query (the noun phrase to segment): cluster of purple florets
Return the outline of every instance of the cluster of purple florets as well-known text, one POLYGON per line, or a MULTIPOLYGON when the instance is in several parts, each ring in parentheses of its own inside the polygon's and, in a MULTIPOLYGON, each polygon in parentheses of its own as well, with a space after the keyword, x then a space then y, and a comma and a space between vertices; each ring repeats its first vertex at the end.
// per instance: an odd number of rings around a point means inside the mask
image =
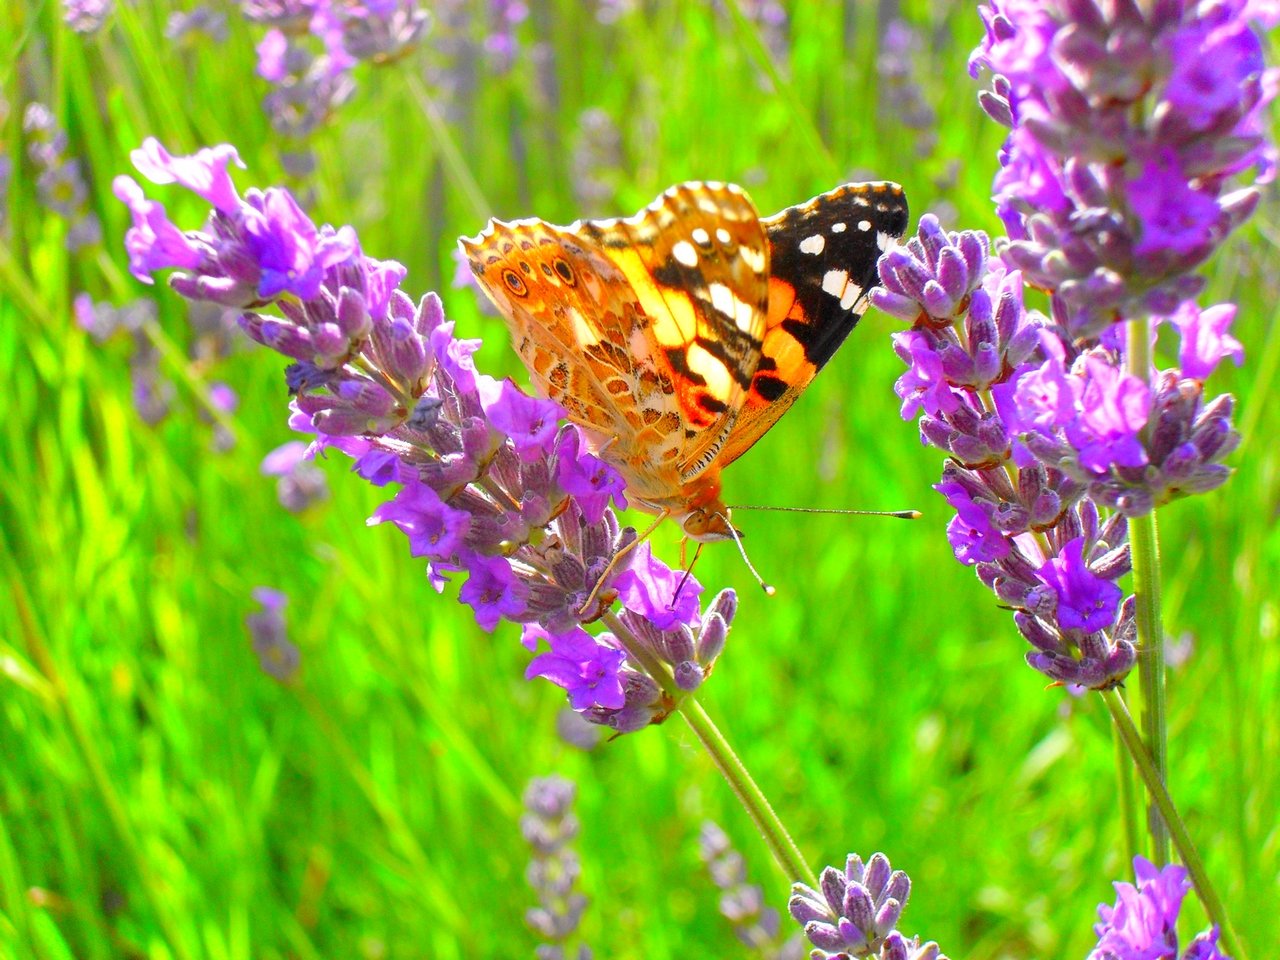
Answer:
POLYGON ((574 782, 558 776, 531 779, 523 794, 525 813, 520 820, 521 832, 530 847, 531 858, 525 873, 526 880, 537 896, 539 905, 525 912, 526 922, 544 942, 537 948, 536 956, 566 960, 592 960, 592 950, 580 941, 578 927, 590 900, 580 891, 581 863, 573 844, 579 832, 579 821, 573 810, 576 788, 574 782))
POLYGON ((908 938, 896 929, 910 894, 911 882, 905 871, 893 871, 885 854, 875 853, 866 863, 856 854, 849 854, 843 870, 829 865, 822 871, 817 889, 802 883, 794 884, 788 906, 792 918, 803 927, 806 936, 815 948, 810 954, 811 960, 851 960, 855 958, 873 958, 877 960, 946 960, 935 941, 921 942, 918 937, 908 938))
POLYGON ((1234 305, 1201 308, 1191 300, 1204 282, 1191 272, 1257 204, 1256 186, 1232 187, 1242 176, 1271 177, 1274 150, 1263 134, 1262 110, 1275 91, 1249 20, 1258 10, 1238 0, 1099 4, 1089 0, 1009 0, 982 8, 987 34, 971 63, 992 73, 992 89, 982 96, 987 112, 1010 128, 995 185, 999 212, 1010 234, 996 258, 981 232, 946 233, 930 215, 922 218, 917 237, 881 259, 882 288, 872 293, 876 306, 913 324, 893 340, 909 371, 897 383, 904 418, 920 417, 921 438, 950 456, 938 489, 957 512, 947 531, 955 553, 1015 612, 1015 623, 1033 647, 1029 663, 1058 681, 1101 689, 1121 681, 1135 661, 1133 610, 1115 581, 1129 570, 1126 522, 1180 496, 1212 490, 1231 472, 1222 461, 1238 444, 1229 394, 1205 400, 1204 381, 1224 357, 1242 362, 1242 347, 1230 334, 1234 305), (1123 320, 1152 316, 1181 339, 1177 367, 1131 370, 1123 320), (1049 293, 1047 313, 1024 307, 1025 285, 1049 293))
POLYGON ((732 592, 721 593, 704 616, 698 603, 702 585, 662 564, 644 545, 609 563, 636 539, 608 505, 626 506, 621 476, 585 449, 576 427, 560 425, 561 408, 477 371, 472 358, 480 342, 458 338, 434 293, 414 303, 397 287, 406 272, 400 264, 365 257, 351 228, 316 227, 283 188, 237 192, 227 170, 239 157, 228 145, 174 157, 154 139, 132 155, 138 170, 154 183, 178 183, 214 206, 202 230, 183 232, 131 177, 117 177, 115 191, 134 216, 125 241, 133 274, 148 283, 154 270, 177 268, 169 284, 183 296, 238 308, 240 325, 252 339, 294 360, 285 375, 294 396, 292 426, 316 435, 312 455, 333 447, 355 458, 355 471, 377 487, 396 483, 398 491, 369 521, 392 523, 407 535, 414 555, 428 558, 431 582, 440 590, 452 575, 461 575, 459 595, 487 631, 503 620, 523 624, 526 645, 548 645, 529 669, 566 689, 576 710, 617 730, 632 730, 665 716, 674 705, 612 633, 593 637, 581 628, 621 602, 619 620, 634 647, 670 668, 678 688, 691 691, 705 679, 721 649, 736 605, 732 592))
POLYGON ((310 172, 315 160, 303 145, 303 141, 351 97, 356 87, 351 71, 361 62, 385 63, 405 56, 419 44, 430 22, 428 13, 412 0, 241 0, 241 11, 246 19, 269 27, 258 46, 258 74, 272 85, 262 104, 274 130, 291 142, 281 156, 289 172, 300 177, 310 172))
POLYGON ((1116 2, 996 0, 981 9, 987 34, 971 60, 971 72, 988 71, 992 87, 980 97, 988 115, 1012 130, 1003 148, 995 187, 997 210, 1011 238, 1001 255, 1035 287, 1054 291, 1061 300, 1066 331, 1073 336, 1097 336, 1116 319, 1146 313, 1169 315, 1202 290, 1205 280, 1193 272, 1257 206, 1257 184, 1273 177, 1276 153, 1266 134, 1266 107, 1275 94, 1276 74, 1264 68, 1262 43, 1250 22, 1273 15, 1249 0, 1120 0, 1116 2))
MULTIPOLYGON (((1118 511, 1104 522, 1089 494, 1090 470, 1078 461, 1045 463, 1032 454, 1001 395, 1016 394, 1017 385, 1040 368, 1049 351, 1066 349, 1050 320, 1024 309, 1022 279, 989 259, 987 236, 978 232, 946 233, 926 214, 916 237, 881 260, 883 288, 872 293, 877 306, 914 323, 911 329, 894 335, 894 348, 910 368, 897 382, 904 419, 920 416, 921 438, 950 456, 937 489, 957 512, 946 532, 958 561, 975 567, 980 578, 1005 603, 1016 608, 1015 623, 1034 648, 1028 662, 1058 681, 1103 689, 1123 678, 1135 663, 1132 610, 1115 581, 1129 570, 1125 517, 1118 511)), ((1106 416, 1117 407, 1114 397, 1098 389, 1068 388, 1053 399, 1070 419, 1085 456, 1109 470, 1116 451, 1123 456, 1125 434, 1106 416)), ((1030 417, 1034 403, 1051 399, 1041 392, 1025 399, 1013 415, 1030 417)))
POLYGON ((1136 884, 1115 882, 1117 897, 1115 906, 1103 904, 1099 908, 1100 921, 1093 930, 1100 939, 1086 960, 1229 960, 1218 946, 1219 932, 1215 927, 1196 936, 1184 951, 1180 953, 1177 923, 1183 901, 1191 887, 1185 867, 1174 864, 1159 868, 1141 857, 1134 857, 1136 884))

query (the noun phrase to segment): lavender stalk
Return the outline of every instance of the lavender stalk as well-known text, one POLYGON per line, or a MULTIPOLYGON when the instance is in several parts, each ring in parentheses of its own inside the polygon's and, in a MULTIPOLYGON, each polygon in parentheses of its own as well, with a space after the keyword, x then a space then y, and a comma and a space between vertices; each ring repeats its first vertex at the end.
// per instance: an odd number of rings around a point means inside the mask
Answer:
MULTIPOLYGON (((1108 480, 1097 478, 1091 493, 1131 518, 1138 649, 1146 737, 1161 778, 1167 778, 1163 646, 1155 508, 1177 495, 1209 489, 1226 480, 1226 468, 1210 469, 1190 436, 1179 437, 1167 412, 1199 404, 1203 377, 1213 366, 1195 363, 1206 320, 1192 301, 1205 284, 1197 269, 1258 205, 1258 185, 1274 176, 1275 150, 1264 136, 1264 110, 1274 94, 1276 73, 1265 69, 1261 42, 1250 23, 1263 15, 1258 5, 1232 0, 1098 3, 1074 0, 1014 5, 997 2, 981 9, 988 33, 970 63, 992 74, 992 86, 981 98, 990 116, 1011 129, 996 182, 998 208, 1010 234, 1002 255, 1036 286, 1051 292, 1063 326, 1074 337, 1111 339, 1130 386, 1124 418, 1136 444, 1113 461, 1108 480), (1155 373, 1151 360, 1152 317, 1168 319, 1184 333, 1181 383, 1155 373), (1127 346, 1112 325, 1127 321, 1127 346)), ((1153 809, 1149 820, 1157 863, 1169 855, 1166 829, 1153 809)), ((1219 443, 1234 446, 1237 438, 1226 420, 1214 427, 1219 443)))
MULTIPOLYGON (((1197 270, 1257 205, 1259 184, 1273 175, 1275 150, 1264 135, 1263 110, 1274 94, 1276 74, 1263 66, 1261 43, 1250 25, 1258 9, 1239 0, 1096 3, 1092 0, 1012 0, 982 7, 987 34, 970 63, 992 75, 980 101, 992 118, 1011 129, 996 180, 997 209, 1009 233, 994 259, 987 236, 969 231, 948 234, 926 215, 915 239, 881 259, 882 289, 872 292, 873 303, 912 324, 895 338, 895 348, 910 368, 897 384, 905 419, 920 415, 920 438, 949 456, 938 489, 958 512, 947 531, 955 553, 1014 613, 1015 624, 1033 648, 1026 661, 1056 682, 1101 691, 1114 709, 1117 689, 1136 662, 1144 674, 1146 747, 1117 727, 1157 802, 1150 819, 1156 857, 1162 860, 1176 816, 1164 785, 1164 717, 1158 558, 1153 511, 1173 499, 1216 489, 1231 475, 1223 460, 1240 441, 1231 421, 1233 397, 1205 398, 1204 382, 1224 357, 1242 362, 1242 346, 1228 333, 1235 306, 1199 307, 1193 299, 1205 285, 1197 270), (1150 352, 1153 323, 1174 327, 1181 338, 1178 365, 1157 371, 1150 352), (1050 293, 1048 315, 1024 308, 1024 284, 1050 293), (1116 581, 1133 568, 1135 594, 1126 598, 1116 581)), ((1199 867, 1192 873, 1202 900, 1231 940, 1218 898, 1199 867)), ((1189 864, 1198 860, 1179 824, 1178 844, 1189 864)))

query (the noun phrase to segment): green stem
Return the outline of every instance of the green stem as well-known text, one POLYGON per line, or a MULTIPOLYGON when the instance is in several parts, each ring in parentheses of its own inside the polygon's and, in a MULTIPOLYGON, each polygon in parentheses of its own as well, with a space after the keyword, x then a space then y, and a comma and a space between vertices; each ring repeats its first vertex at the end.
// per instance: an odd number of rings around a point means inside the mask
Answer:
MULTIPOLYGON (((1167 782, 1167 747, 1165 673, 1165 647, 1160 605, 1161 582, 1155 510, 1129 520, 1138 650, 1138 671, 1144 703, 1142 718, 1144 735, 1162 786, 1167 782)), ((1146 383, 1150 382, 1151 356, 1150 319, 1145 315, 1128 321, 1127 372, 1146 383)), ((1159 866, 1169 861, 1169 838, 1166 826, 1153 807, 1148 810, 1148 827, 1152 838, 1153 860, 1159 866)))
POLYGON ((1118 730, 1113 728, 1119 790, 1119 804, 1123 819, 1123 824, 1128 862, 1132 861, 1134 857, 1142 853, 1141 836, 1139 821, 1137 792, 1135 788, 1133 764, 1129 760, 1123 739, 1118 730))
POLYGON ((702 706, 694 697, 686 695, 679 707, 681 713, 761 832, 777 862, 791 881, 802 881, 816 888, 818 881, 780 819, 733 749, 702 706))
POLYGON ((1112 716, 1115 728, 1139 772, 1172 839, 1173 845, 1187 869, 1198 896, 1211 922, 1218 925, 1225 950, 1235 960, 1247 960, 1219 897, 1206 872, 1198 851, 1192 842, 1185 825, 1175 807, 1153 757, 1137 728, 1122 697, 1115 689, 1102 692, 1102 696, 1112 716))
POLYGON ((666 694, 677 701, 678 709, 762 834, 776 861, 791 882, 802 881, 816 888, 818 881, 782 822, 763 793, 729 743, 702 706, 692 695, 679 689, 675 684, 670 671, 640 643, 633 633, 610 611, 601 618, 635 661, 657 682, 666 694))

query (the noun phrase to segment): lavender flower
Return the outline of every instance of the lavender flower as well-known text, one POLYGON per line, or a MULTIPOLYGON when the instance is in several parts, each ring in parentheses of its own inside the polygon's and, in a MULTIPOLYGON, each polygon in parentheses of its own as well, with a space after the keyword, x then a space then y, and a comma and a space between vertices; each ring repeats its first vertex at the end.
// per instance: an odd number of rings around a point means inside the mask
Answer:
MULTIPOLYGON (((621 135, 617 126, 606 110, 590 107, 579 115, 571 155, 572 180, 575 199, 587 215, 602 210, 616 194, 616 174, 624 168, 621 135)), ((469 283, 475 279, 464 259, 460 264, 467 271, 469 283)), ((488 302, 487 298, 479 298, 483 302, 488 302)))
POLYGON ((873 957, 879 960, 947 960, 935 942, 920 943, 918 937, 907 939, 895 928, 910 894, 910 880, 903 871, 892 871, 888 858, 877 852, 865 865, 859 856, 850 854, 843 870, 828 866, 822 871, 818 890, 801 883, 794 884, 788 907, 792 918, 803 926, 805 935, 815 948, 809 956, 814 960, 844 960, 873 957))
POLYGON ((937 113, 925 98, 920 66, 931 61, 918 31, 906 21, 894 19, 884 28, 876 60, 880 81, 876 102, 877 110, 886 126, 901 125, 914 134, 916 154, 925 159, 933 153, 937 140, 937 113))
POLYGON ((971 70, 987 69, 993 86, 980 98, 989 115, 1013 130, 1001 154, 1002 169, 996 180, 997 207, 1012 240, 1002 255, 1035 286, 1057 292, 1070 335, 1096 335, 1121 316, 1168 314, 1203 288, 1203 278, 1193 272, 1257 206, 1260 184, 1274 174, 1275 150, 1265 137, 1264 111, 1276 90, 1276 72, 1264 69, 1261 41, 1247 22, 1252 13, 1245 0, 1207 0, 1201 3, 1047 2, 995 2, 981 9, 988 34, 971 59, 971 70))
POLYGON ((186 297, 242 307, 240 326, 252 339, 294 359, 285 376, 293 394, 294 428, 318 435, 311 452, 337 449, 354 458, 356 472, 377 486, 396 484, 399 492, 377 509, 369 523, 392 523, 407 536, 412 554, 428 558, 428 576, 437 589, 461 574, 459 596, 487 631, 504 620, 524 624, 526 644, 550 647, 529 669, 566 689, 575 708, 595 722, 626 732, 663 719, 676 704, 610 632, 593 638, 580 628, 622 602, 619 619, 640 658, 666 665, 680 690, 693 690, 707 678, 724 644, 737 599, 726 590, 701 612, 698 582, 675 573, 643 547, 629 552, 636 531, 622 528, 608 501, 625 506, 621 477, 584 448, 576 427, 558 425, 560 408, 476 371, 473 358, 480 341, 459 339, 434 293, 415 304, 398 288, 404 267, 365 257, 351 228, 316 227, 283 189, 250 190, 241 198, 226 175, 237 154, 228 146, 174 158, 153 140, 134 153, 135 165, 155 183, 178 183, 215 205, 203 230, 183 232, 130 177, 117 177, 114 190, 133 212, 134 225, 125 238, 134 275, 150 280, 150 271, 176 267, 169 284, 186 297))
POLYGON ((281 136, 297 140, 304 139, 320 126, 352 96, 355 86, 344 66, 338 67, 327 55, 312 51, 304 39, 273 29, 267 33, 257 49, 259 55, 258 74, 274 85, 263 101, 263 106, 273 129, 281 136))
POLYGON ((149 297, 140 298, 118 308, 106 302, 97 302, 87 293, 82 292, 73 299, 73 314, 78 325, 92 336, 96 342, 102 343, 119 331, 138 335, 148 323, 155 321, 157 304, 149 297))
POLYGON ((203 34, 216 43, 224 43, 228 37, 228 29, 225 12, 211 6, 199 5, 188 11, 175 11, 170 14, 165 30, 165 38, 176 43, 191 42, 199 35, 203 34))
POLYGON ((499 72, 506 72, 513 65, 518 48, 516 32, 519 25, 529 17, 529 7, 521 0, 488 0, 489 30, 484 43, 484 48, 490 59, 491 68, 499 72))
POLYGON ((240 0, 239 6, 242 14, 248 21, 269 25, 290 32, 298 32, 305 29, 321 0, 240 0))
POLYGON ((215 414, 227 416, 235 412, 239 405, 239 396, 230 385, 222 382, 215 382, 209 386, 206 397, 206 407, 200 410, 201 418, 213 424, 213 434, 211 446, 215 452, 224 453, 234 448, 236 441, 234 433, 225 423, 216 418, 215 414))
POLYGON ((170 414, 176 395, 176 388, 172 381, 161 372, 161 355, 149 338, 139 335, 134 338, 134 349, 129 361, 133 403, 140 419, 149 426, 156 426, 170 414))
POLYGON ((943 232, 932 217, 922 219, 918 237, 880 261, 884 288, 871 293, 875 304, 912 324, 894 343, 910 370, 897 384, 905 418, 920 414, 921 438, 951 456, 938 489, 958 512, 947 531, 956 555, 1016 612, 1015 623, 1035 649, 1028 661, 1057 681, 1099 689, 1119 683, 1135 661, 1133 607, 1113 582, 1129 568, 1124 518, 1143 515, 1175 498, 1216 488, 1230 475, 1222 461, 1237 445, 1230 395, 1204 400, 1204 380, 1225 356, 1241 362, 1242 348, 1229 332, 1234 306, 1199 307, 1190 301, 1204 283, 1193 272, 1252 210, 1259 196, 1254 185, 1231 190, 1232 181, 1251 174, 1255 184, 1272 176, 1275 150, 1263 135, 1262 110, 1273 94, 1275 73, 1263 70, 1260 42, 1247 23, 1251 9, 1241 0, 1210 0, 1197 4, 1097 4, 1090 0, 1010 0, 982 8, 988 34, 970 63, 993 73, 992 88, 980 98, 989 115, 1011 128, 996 181, 997 205, 1011 238, 992 262, 985 234, 943 232), (1155 312, 1181 334, 1180 368, 1129 372, 1117 322, 1155 312), (1051 292, 1049 317, 1023 310, 1023 279, 1051 292))
POLYGON ((567 706, 560 709, 556 714, 555 727, 557 736, 563 743, 584 751, 592 751, 601 745, 605 737, 604 728, 591 722, 574 710, 567 706))
POLYGON ((536 956, 542 960, 590 960, 592 953, 587 945, 579 943, 574 951, 571 946, 588 900, 577 888, 581 870, 579 859, 570 845, 577 835, 580 824, 572 811, 576 788, 572 781, 558 776, 531 779, 524 793, 524 802, 527 812, 521 819, 521 831, 531 848, 532 857, 526 872, 526 879, 538 897, 539 905, 526 912, 526 923, 547 942, 537 947, 536 956))
POLYGON ((132 344, 129 365, 134 406, 141 420, 150 426, 155 426, 168 416, 176 395, 176 386, 160 371, 161 357, 146 329, 156 321, 156 302, 145 296, 118 308, 106 302, 95 302, 90 295, 82 292, 73 299, 73 315, 77 324, 100 344, 120 333, 127 334, 132 344))
MULTIPOLYGON (((703 588, 692 578, 675 573, 651 556, 647 542, 639 547, 632 565, 618 577, 621 603, 627 608, 618 616, 645 654, 670 668, 679 689, 690 693, 706 681, 723 647, 736 607, 736 596, 730 589, 719 593, 700 622, 696 596, 703 588), (637 583, 654 588, 649 593, 637 583), (683 600, 687 591, 694 599, 683 600)), ((571 704, 589 719, 620 732, 629 732, 664 719, 677 706, 674 700, 661 691, 645 671, 627 663, 614 634, 605 633, 593 638, 580 628, 555 633, 536 625, 525 625, 522 642, 532 651, 545 642, 550 650, 535 657, 526 670, 526 677, 541 676, 566 690, 571 704)))
MULTIPOLYGON (((1172 864, 1160 869, 1140 856, 1133 859, 1137 883, 1116 882, 1117 901, 1113 907, 1105 904, 1099 906, 1100 922, 1093 928, 1099 939, 1097 944, 1086 960, 1179 960, 1179 946, 1176 925, 1184 896, 1192 889, 1185 868, 1172 864)), ((1230 960, 1217 946, 1219 931, 1216 926, 1196 937, 1181 956, 1181 960, 1230 960)))
POLYGON ((361 10, 351 10, 343 23, 343 47, 354 60, 382 65, 404 58, 417 47, 430 24, 429 14, 416 3, 405 0, 381 0, 381 2, 366 2, 361 10))
POLYGON ((1104 519, 1091 492, 1105 490, 1126 466, 1147 457, 1136 431, 1146 419, 1132 416, 1126 390, 1132 390, 1097 348, 1067 364, 1068 344, 1051 320, 1023 308, 1021 275, 989 260, 987 236, 978 232, 946 233, 926 214, 915 238, 881 258, 882 289, 872 291, 873 303, 914 325, 893 337, 895 350, 910 367, 896 385, 906 420, 919 415, 921 440, 951 457, 936 488, 957 512, 946 532, 958 561, 971 566, 1002 602, 1016 609, 1015 624, 1034 648, 1027 662, 1057 681, 1096 689, 1117 684, 1135 664, 1133 606, 1114 582, 1130 569, 1124 513, 1104 519), (1045 436, 1059 440, 1050 451, 1045 436))
POLYGON ((281 683, 289 683, 295 678, 300 666, 300 651, 287 637, 287 623, 283 612, 289 600, 282 592, 266 587, 258 587, 253 590, 254 599, 261 605, 261 609, 246 616, 245 622, 251 636, 253 649, 263 671, 281 683))
MULTIPOLYGON (((351 97, 356 87, 350 71, 360 62, 385 64, 405 57, 417 47, 429 23, 428 13, 411 0, 368 0, 362 3, 340 3, 335 0, 257 0, 240 5, 247 19, 270 26, 259 46, 259 74, 274 86, 262 103, 274 130, 291 141, 303 141, 351 97)), ((295 148, 287 152, 294 156, 303 152, 295 148)), ((295 161, 294 166, 304 168, 309 164, 295 161)))
POLYGON ((68 250, 73 252, 101 241, 101 226, 97 215, 88 209, 88 191, 77 159, 66 156, 68 138, 46 106, 32 101, 25 110, 23 127, 26 137, 28 154, 37 170, 37 186, 40 203, 69 223, 65 241, 68 250))
POLYGON ((274 449, 264 457, 260 468, 263 474, 277 477, 277 497, 283 507, 293 513, 301 513, 311 506, 328 498, 329 490, 325 474, 313 463, 307 460, 308 445, 301 441, 291 441, 274 449))
POLYGON ((723 891, 720 903, 720 911, 730 922, 738 939, 760 957, 770 960, 800 960, 804 955, 803 936, 797 932, 784 939, 780 932, 779 912, 764 905, 764 891, 759 885, 747 884, 745 864, 741 855, 731 847, 729 838, 717 824, 707 821, 700 829, 698 841, 700 855, 717 887, 723 891))
POLYGON ((114 9, 114 0, 64 0, 63 5, 64 11, 63 18, 68 27, 80 34, 93 34, 100 30, 114 9))

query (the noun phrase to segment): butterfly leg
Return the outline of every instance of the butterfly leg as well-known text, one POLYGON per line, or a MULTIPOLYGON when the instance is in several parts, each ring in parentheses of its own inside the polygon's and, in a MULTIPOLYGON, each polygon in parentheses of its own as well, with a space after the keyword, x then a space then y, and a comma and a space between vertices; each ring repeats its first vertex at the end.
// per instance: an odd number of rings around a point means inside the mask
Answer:
POLYGON ((578 611, 578 616, 586 616, 604 585, 623 558, 632 550, 651 535, 661 522, 667 518, 671 512, 667 509, 663 509, 654 520, 637 538, 614 554, 594 586, 586 601, 578 611))
POLYGON ((685 537, 681 543, 681 566, 685 568, 684 573, 674 593, 669 608, 674 609, 676 603, 685 585, 691 576, 693 568, 700 556, 704 545, 704 542, 699 542, 692 561, 685 565, 685 547, 689 538, 685 537))

